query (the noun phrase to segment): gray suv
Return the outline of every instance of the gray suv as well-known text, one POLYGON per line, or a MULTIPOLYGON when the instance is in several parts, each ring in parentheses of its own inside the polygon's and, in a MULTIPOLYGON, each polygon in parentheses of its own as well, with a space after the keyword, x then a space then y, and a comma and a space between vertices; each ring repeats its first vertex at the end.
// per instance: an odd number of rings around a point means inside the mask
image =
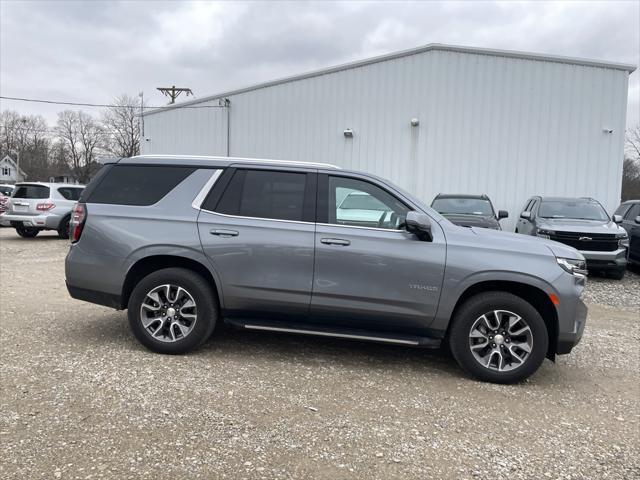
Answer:
POLYGON ((407 346, 435 348, 447 344, 461 367, 481 380, 503 383, 518 382, 535 372, 546 357, 569 353, 583 335, 587 310, 580 298, 585 284, 584 257, 573 248, 551 241, 487 229, 458 227, 415 198, 382 178, 321 164, 206 157, 139 156, 106 165, 88 185, 70 219, 72 244, 66 259, 66 285, 72 297, 128 311, 130 325, 139 342, 157 353, 180 354, 195 349, 209 338, 220 321, 245 329, 364 340, 407 346), (347 208, 357 195, 357 208, 347 208))
POLYGON ((616 279, 622 279, 626 269, 629 240, 627 232, 621 227, 622 217, 618 215, 610 216, 598 201, 591 198, 570 198, 534 196, 526 202, 517 224, 516 233, 532 235, 566 244, 579 250, 586 259, 588 271, 601 271, 616 279))

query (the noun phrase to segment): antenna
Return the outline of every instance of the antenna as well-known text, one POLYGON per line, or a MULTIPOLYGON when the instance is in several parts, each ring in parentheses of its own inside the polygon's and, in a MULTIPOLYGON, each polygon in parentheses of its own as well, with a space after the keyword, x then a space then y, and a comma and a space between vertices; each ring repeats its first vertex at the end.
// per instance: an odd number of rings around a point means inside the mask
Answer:
POLYGON ((189 88, 178 88, 174 85, 171 87, 158 87, 157 90, 162 91, 163 95, 167 96, 171 98, 170 104, 174 104, 176 99, 181 93, 185 92, 187 97, 189 96, 193 96, 193 91, 189 88))

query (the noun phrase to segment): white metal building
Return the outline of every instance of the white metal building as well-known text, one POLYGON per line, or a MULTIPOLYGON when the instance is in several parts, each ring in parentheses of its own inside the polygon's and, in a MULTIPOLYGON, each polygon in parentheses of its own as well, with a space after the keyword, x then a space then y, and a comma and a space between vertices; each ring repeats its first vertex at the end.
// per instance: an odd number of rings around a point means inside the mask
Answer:
POLYGON ((510 217, 502 226, 511 230, 526 199, 533 194, 564 196, 591 196, 600 200, 610 212, 617 206, 620 196, 629 73, 636 69, 631 65, 536 54, 431 44, 426 46, 244 88, 147 112, 144 116, 143 153, 213 155, 285 159, 332 163, 342 167, 371 172, 389 178, 429 203, 437 193, 487 193, 497 208, 510 210, 510 217))

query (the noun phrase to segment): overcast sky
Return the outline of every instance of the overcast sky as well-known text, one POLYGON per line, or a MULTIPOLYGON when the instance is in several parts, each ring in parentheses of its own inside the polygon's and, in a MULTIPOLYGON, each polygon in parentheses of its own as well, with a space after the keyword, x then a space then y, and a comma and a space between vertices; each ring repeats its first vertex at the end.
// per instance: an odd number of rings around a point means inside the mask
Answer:
MULTIPOLYGON (((197 98, 284 76, 429 43, 438 43, 517 50, 640 64, 640 1, 576 2, 460 2, 370 3, 364 2, 314 3, 292 2, 217 3, 153 1, 104 2, 24 1, 0 0, 0 95, 81 102, 106 103, 120 93, 136 95, 143 90, 149 105, 162 105, 167 101, 154 87, 175 85, 192 88, 197 98)), ((22 113, 41 114, 52 124, 62 108, 0 100, 2 109, 14 109, 22 113)), ((640 72, 635 71, 630 80, 628 126, 640 123, 640 72)))

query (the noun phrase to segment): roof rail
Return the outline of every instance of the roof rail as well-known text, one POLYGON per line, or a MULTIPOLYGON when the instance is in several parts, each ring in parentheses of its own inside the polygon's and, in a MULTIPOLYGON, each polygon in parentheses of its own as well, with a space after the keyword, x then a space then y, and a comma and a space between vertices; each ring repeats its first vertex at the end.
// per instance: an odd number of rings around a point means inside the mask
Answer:
POLYGON ((205 160, 214 160, 227 161, 230 163, 244 163, 263 164, 286 165, 311 166, 321 168, 341 169, 340 167, 328 163, 310 162, 286 160, 268 159, 237 157, 215 156, 191 155, 178 155, 168 154, 166 155, 154 154, 132 156, 131 159, 150 159, 154 158, 159 159, 181 159, 186 160, 190 159, 205 160))

